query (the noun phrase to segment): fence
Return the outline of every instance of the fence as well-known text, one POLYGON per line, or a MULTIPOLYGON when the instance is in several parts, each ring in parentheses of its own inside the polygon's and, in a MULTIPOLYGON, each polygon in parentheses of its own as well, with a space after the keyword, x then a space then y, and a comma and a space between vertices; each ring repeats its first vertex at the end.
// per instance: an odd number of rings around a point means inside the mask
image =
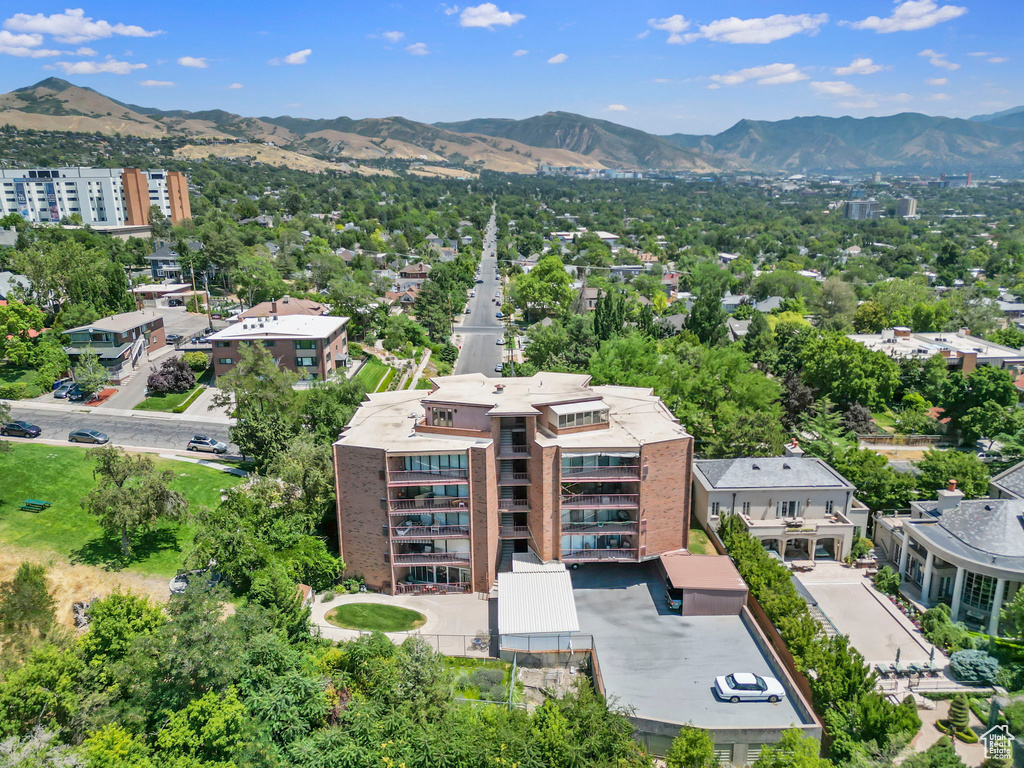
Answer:
POLYGON ((903 435, 881 434, 874 434, 870 435, 857 435, 860 444, 871 445, 912 446, 927 446, 943 444, 953 444, 953 441, 942 435, 903 435))

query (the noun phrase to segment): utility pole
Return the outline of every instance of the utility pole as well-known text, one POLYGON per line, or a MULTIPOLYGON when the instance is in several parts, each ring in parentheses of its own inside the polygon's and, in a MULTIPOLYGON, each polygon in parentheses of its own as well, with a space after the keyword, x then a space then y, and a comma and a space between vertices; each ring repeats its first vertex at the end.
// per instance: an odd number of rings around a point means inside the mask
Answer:
POLYGON ((205 304, 207 311, 209 326, 211 329, 213 320, 208 283, 208 274, 205 270, 203 274, 204 278, 205 304))

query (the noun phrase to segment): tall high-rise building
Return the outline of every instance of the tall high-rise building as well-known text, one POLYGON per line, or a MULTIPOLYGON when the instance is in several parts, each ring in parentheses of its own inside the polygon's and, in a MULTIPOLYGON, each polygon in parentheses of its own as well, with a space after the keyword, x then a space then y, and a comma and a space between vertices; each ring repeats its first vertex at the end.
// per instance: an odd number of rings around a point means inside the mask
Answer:
POLYGON ((896 212, 898 217, 912 217, 917 215, 917 198, 906 196, 899 199, 897 202, 896 212))
POLYGON ((187 179, 180 172, 159 170, 76 168, 0 169, 0 217, 15 212, 32 223, 55 223, 76 213, 81 217, 83 224, 113 226, 137 226, 150 224, 150 207, 155 205, 175 224, 191 217, 187 179))
POLYGON ((339 546, 349 571, 363 575, 370 585, 395 593, 490 591, 501 563, 517 552, 532 552, 543 560, 608 565, 642 562, 687 545, 690 513, 692 438, 650 389, 618 386, 590 386, 588 375, 543 372, 530 377, 496 379, 474 374, 435 378, 431 392, 410 390, 369 395, 334 446, 339 546))
POLYGON ((865 200, 851 200, 846 202, 844 208, 844 218, 852 220, 863 220, 880 218, 882 210, 881 205, 873 199, 865 200))

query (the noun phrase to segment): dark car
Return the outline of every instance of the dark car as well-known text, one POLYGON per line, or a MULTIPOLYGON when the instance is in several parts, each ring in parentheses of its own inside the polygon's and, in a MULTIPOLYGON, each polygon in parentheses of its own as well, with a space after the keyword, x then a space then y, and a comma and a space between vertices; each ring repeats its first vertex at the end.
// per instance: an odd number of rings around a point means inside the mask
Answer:
POLYGON ((0 434, 7 436, 32 438, 37 437, 41 434, 41 428, 37 426, 24 421, 14 421, 4 425, 0 430, 0 434))
POLYGON ((53 395, 55 398, 64 399, 68 398, 70 391, 74 386, 74 382, 68 381, 59 386, 54 392, 53 395))
POLYGON ((166 342, 171 344, 175 343, 179 341, 183 338, 181 334, 170 334, 165 337, 166 342))
POLYGON ((72 402, 83 402, 91 398, 91 394, 83 390, 76 386, 72 387, 68 395, 68 399, 72 402))
POLYGON ((503 317, 503 313, 499 311, 497 313, 496 311, 495 317, 498 319, 502 319, 503 317))
POLYGON ((93 429, 80 429, 69 433, 68 441, 75 443, 83 443, 104 444, 109 442, 109 438, 106 434, 93 429))

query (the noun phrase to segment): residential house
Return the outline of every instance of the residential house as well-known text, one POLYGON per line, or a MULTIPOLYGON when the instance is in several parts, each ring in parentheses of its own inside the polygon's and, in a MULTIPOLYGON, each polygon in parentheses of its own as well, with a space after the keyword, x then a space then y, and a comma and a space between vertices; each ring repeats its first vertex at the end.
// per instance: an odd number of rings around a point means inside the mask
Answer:
POLYGON ((749 533, 785 560, 813 560, 817 557, 841 560, 847 556, 854 541, 867 531, 868 509, 854 497, 855 488, 848 480, 822 460, 803 456, 800 448, 791 445, 786 456, 776 457, 699 460, 694 462, 693 514, 708 528, 717 530, 724 515, 738 514, 749 533))
MULTIPOLYGON (((146 257, 149 263, 152 279, 158 281, 167 280, 177 282, 192 279, 191 271, 183 269, 179 261, 180 257, 175 245, 169 242, 162 241, 151 255, 146 257)), ((188 241, 187 245, 190 251, 201 251, 204 247, 200 241, 188 241)), ((201 280, 201 274, 196 278, 201 280)))
POLYGON ((15 293, 28 287, 28 279, 24 276, 8 271, 0 271, 0 300, 9 300, 13 298, 15 293))
POLYGON ((277 315, 244 319, 211 335, 212 350, 215 376, 226 374, 240 360, 240 347, 245 344, 262 344, 275 358, 279 366, 314 379, 325 380, 340 366, 347 366, 349 362, 346 327, 349 318, 301 314, 277 315))
POLYGON ((970 335, 968 329, 962 328, 957 332, 915 333, 909 328, 900 326, 885 330, 878 334, 848 334, 848 338, 876 351, 882 351, 894 359, 926 359, 938 354, 947 360, 947 367, 960 369, 965 376, 979 365, 990 365, 1003 368, 1012 368, 1024 365, 1024 352, 970 335))
POLYGON ((18 233, 16 227, 11 227, 9 228, 0 228, 0 248, 15 248, 17 241, 18 233))
POLYGON ((69 344, 65 349, 73 366, 84 351, 90 350, 98 354, 100 363, 108 370, 111 383, 120 384, 136 369, 145 356, 165 346, 166 342, 163 317, 153 310, 149 309, 118 314, 100 319, 88 324, 69 329, 64 332, 69 337, 69 344))
POLYGON ((296 315, 321 316, 330 314, 330 308, 322 302, 291 297, 287 295, 279 299, 260 303, 233 318, 236 322, 253 318, 296 315))

